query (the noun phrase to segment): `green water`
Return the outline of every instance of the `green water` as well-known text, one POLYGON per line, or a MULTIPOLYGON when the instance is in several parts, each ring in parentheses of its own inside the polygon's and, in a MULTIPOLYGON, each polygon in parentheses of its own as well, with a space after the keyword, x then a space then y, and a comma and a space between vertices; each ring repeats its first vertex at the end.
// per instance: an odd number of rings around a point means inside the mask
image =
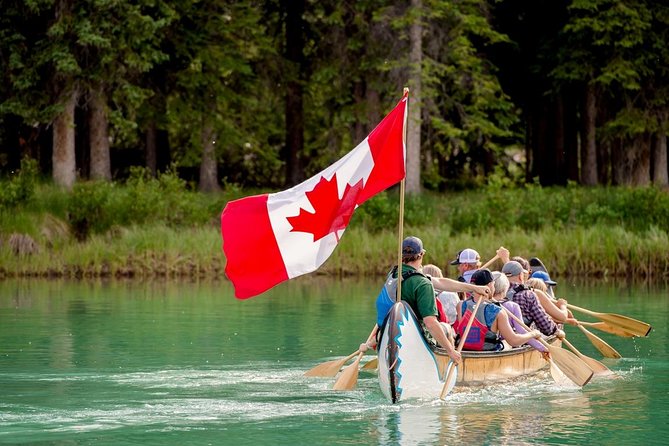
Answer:
MULTIPOLYGON (((372 281, 347 280, 339 281, 309 277, 289 282, 262 296, 245 301, 234 300, 229 284, 110 282, 0 282, 0 444, 217 445, 278 444, 381 444, 665 444, 668 436, 669 386, 669 354, 666 342, 669 301, 666 287, 562 284, 557 289, 574 304, 594 310, 628 315, 651 323, 655 329, 647 339, 625 339, 595 331, 625 357, 621 360, 601 360, 617 373, 620 379, 596 379, 581 390, 555 386, 548 373, 509 383, 454 391, 446 401, 416 401, 394 406, 384 400, 373 372, 361 372, 355 392, 331 392, 333 379, 303 377, 303 372, 323 361, 350 354, 365 339, 374 323, 374 298, 380 285, 372 281)), ((601 359, 597 351, 581 333, 568 326, 568 336, 584 354, 601 359)))

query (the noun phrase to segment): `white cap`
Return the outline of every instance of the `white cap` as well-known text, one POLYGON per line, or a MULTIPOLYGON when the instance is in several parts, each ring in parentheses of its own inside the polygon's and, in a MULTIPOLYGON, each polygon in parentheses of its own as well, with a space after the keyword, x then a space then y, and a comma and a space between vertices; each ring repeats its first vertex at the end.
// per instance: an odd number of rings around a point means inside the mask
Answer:
POLYGON ((478 252, 473 249, 468 248, 459 252, 457 258, 449 263, 452 265, 469 264, 476 263, 480 261, 480 256, 478 252))

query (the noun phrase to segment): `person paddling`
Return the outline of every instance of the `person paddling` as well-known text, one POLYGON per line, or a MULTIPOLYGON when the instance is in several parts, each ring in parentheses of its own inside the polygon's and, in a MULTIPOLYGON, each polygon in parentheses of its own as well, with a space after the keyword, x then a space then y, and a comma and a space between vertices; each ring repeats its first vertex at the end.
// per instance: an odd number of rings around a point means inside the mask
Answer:
POLYGON ((461 337, 471 317, 475 318, 464 345, 464 349, 474 350, 498 351, 504 348, 500 335, 512 346, 520 346, 535 338, 540 338, 541 334, 538 330, 522 333, 516 333, 511 326, 506 312, 502 311, 501 307, 488 300, 487 296, 491 296, 494 291, 494 280, 493 275, 486 267, 476 271, 471 277, 472 284, 485 286, 490 290, 486 296, 476 293, 474 297, 461 302, 458 309, 459 319, 456 330, 461 337), (485 299, 478 309, 476 315, 471 314, 479 299, 485 299))
MULTIPOLYGON (((461 355, 454 347, 453 343, 449 341, 443 327, 439 322, 434 288, 444 291, 489 293, 489 289, 486 287, 463 283, 447 278, 429 278, 421 273, 423 258, 426 252, 421 239, 414 236, 409 236, 402 241, 402 276, 401 299, 409 304, 423 328, 448 354, 454 362, 459 363, 461 359, 461 355)), ((383 320, 392 305, 385 307, 382 301, 388 297, 394 298, 396 293, 396 282, 393 289, 393 279, 397 280, 398 276, 395 268, 388 275, 385 286, 377 299, 377 320, 383 320)))

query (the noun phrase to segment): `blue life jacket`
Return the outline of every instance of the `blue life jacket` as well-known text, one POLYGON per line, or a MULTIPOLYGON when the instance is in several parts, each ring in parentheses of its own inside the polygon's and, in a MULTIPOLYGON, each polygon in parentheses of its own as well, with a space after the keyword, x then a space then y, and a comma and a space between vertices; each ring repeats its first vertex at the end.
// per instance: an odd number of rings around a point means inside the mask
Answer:
MULTIPOLYGON (((397 294, 397 266, 395 266, 389 273, 383 286, 376 300, 377 318, 377 323, 380 328, 383 324, 385 319, 392 306, 396 303, 395 299, 397 294)), ((413 270, 403 272, 402 276, 402 280, 405 281, 410 277, 416 275, 420 275, 426 277, 425 275, 418 271, 413 270)))

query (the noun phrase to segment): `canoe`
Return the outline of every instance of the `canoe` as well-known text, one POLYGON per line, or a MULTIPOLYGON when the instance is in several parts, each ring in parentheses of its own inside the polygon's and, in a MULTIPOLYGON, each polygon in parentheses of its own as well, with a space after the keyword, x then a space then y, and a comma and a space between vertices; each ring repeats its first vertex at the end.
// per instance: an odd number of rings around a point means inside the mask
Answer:
MULTIPOLYGON (((378 369, 379 384, 383 393, 390 402, 395 403, 414 398, 433 399, 440 396, 450 358, 443 349, 430 347, 422 334, 422 330, 411 308, 404 302, 398 302, 391 308, 379 346, 378 369)), ((496 352, 462 351, 462 363, 457 368, 457 378, 455 382, 457 386, 480 385, 503 381, 534 374, 549 366, 539 352, 528 346, 524 346, 496 352)), ((559 345, 559 340, 554 337, 548 339, 552 344, 559 345)))

